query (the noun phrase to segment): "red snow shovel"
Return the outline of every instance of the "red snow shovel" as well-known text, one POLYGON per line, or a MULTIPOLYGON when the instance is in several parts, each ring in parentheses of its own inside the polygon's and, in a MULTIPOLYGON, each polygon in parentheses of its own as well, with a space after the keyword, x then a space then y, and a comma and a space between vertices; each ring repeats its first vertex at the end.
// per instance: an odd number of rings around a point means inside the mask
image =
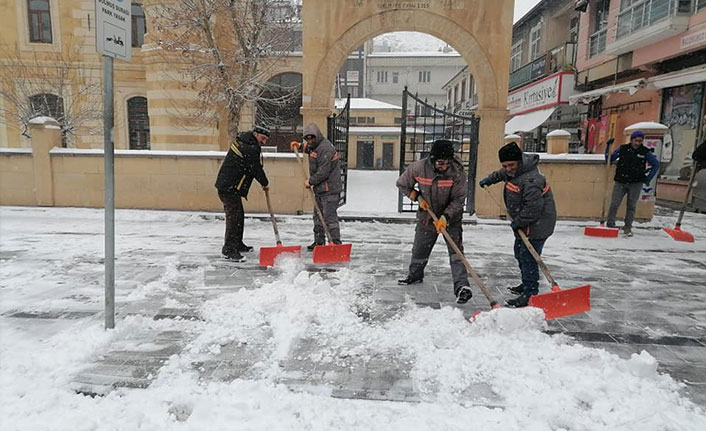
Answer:
MULTIPOLYGON (((490 292, 478 275, 473 269, 468 261, 460 249, 447 232, 445 228, 441 227, 441 232, 447 242, 452 248, 456 254, 461 260, 477 286, 478 286, 491 305, 492 309, 500 308, 500 306, 493 298, 490 292)), ((429 205, 426 210, 427 212, 432 218, 434 222, 438 222, 438 218, 429 205)), ((418 199, 420 204, 425 201, 420 195, 418 199)))
POLYGON ((606 143, 606 185, 605 192, 603 197, 600 224, 599 226, 586 226, 584 230, 584 235, 589 236, 612 238, 617 238, 619 234, 619 229, 605 226, 606 212, 606 202, 610 189, 608 186, 610 182, 610 175, 611 171, 610 166, 610 148, 615 139, 611 138, 606 143))
MULTIPOLYGON (((551 292, 544 294, 534 295, 529 298, 529 306, 540 308, 544 311, 546 320, 582 313, 590 310, 590 285, 585 285, 570 289, 562 290, 549 271, 547 267, 528 239, 524 231, 520 229, 517 231, 520 237, 540 267, 545 276, 551 285, 551 292)), ((502 208, 501 204, 490 191, 486 189, 494 201, 502 208)), ((512 221, 512 218, 506 209, 509 220, 512 221)))
POLYGON ((684 215, 688 200, 692 190, 697 169, 697 162, 694 161, 688 186, 677 222, 674 229, 663 228, 664 231, 677 241, 690 242, 695 242, 693 235, 687 232, 681 230, 681 224, 683 216, 684 215))
MULTIPOLYGON (((348 262, 350 259, 352 244, 333 244, 330 232, 326 224, 323 214, 316 201, 313 188, 308 188, 311 193, 312 201, 316 212, 323 227, 329 243, 328 245, 319 245, 314 247, 312 259, 314 263, 319 264, 348 262)), ((308 176, 305 168, 303 159, 299 153, 298 148, 299 142, 292 142, 291 146, 293 149, 300 164, 305 179, 308 181, 308 176)))
POLYGON ((301 254, 301 246, 283 246, 281 241, 274 214, 272 208, 268 190, 264 190, 267 205, 270 215, 276 240, 276 247, 260 247, 260 267, 269 267, 274 266, 276 258, 282 254, 289 254, 296 255, 298 258, 301 254))

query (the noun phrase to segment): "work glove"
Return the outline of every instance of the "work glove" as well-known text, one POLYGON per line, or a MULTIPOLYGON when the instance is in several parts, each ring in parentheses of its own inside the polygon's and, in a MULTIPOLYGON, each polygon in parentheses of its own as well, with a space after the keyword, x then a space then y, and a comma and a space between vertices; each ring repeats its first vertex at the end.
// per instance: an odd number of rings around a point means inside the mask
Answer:
POLYGON ((302 143, 295 141, 291 141, 290 144, 290 148, 293 152, 295 149, 295 148, 299 150, 300 152, 304 152, 306 149, 306 143, 302 143))
POLYGON ((417 201, 419 194, 419 193, 417 190, 413 189, 409 194, 408 196, 411 201, 417 201))
POLYGON ((606 142, 606 144, 608 147, 612 146, 613 142, 614 144, 615 139, 613 138, 609 138, 606 142))
POLYGON ((490 178, 488 177, 486 177, 479 181, 479 186, 484 188, 489 186, 492 184, 490 178))
POLYGON ((429 205, 427 201, 422 199, 422 200, 419 201, 419 207, 424 211, 426 211, 430 209, 429 205))
POLYGON ((519 230, 522 229, 522 228, 517 221, 513 220, 510 226, 514 233, 515 232, 519 230))
POLYGON ((310 189, 311 187, 311 186, 308 181, 305 181, 304 186, 306 189, 310 189))
POLYGON ((268 185, 266 186, 264 186, 262 187, 263 191, 270 191, 270 186, 268 185))
POLYGON ((445 215, 442 215, 437 221, 433 222, 433 223, 436 228, 437 233, 441 233, 443 228, 445 230, 447 227, 447 219, 445 215))

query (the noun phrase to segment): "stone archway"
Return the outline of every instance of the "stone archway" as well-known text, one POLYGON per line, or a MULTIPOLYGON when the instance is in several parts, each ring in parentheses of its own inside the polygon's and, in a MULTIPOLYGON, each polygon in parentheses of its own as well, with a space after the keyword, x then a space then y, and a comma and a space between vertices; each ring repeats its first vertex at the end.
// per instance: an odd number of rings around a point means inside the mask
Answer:
MULTIPOLYGON (((397 31, 415 31, 430 34, 451 44, 464 57, 478 84, 479 105, 478 114, 481 118, 479 150, 477 168, 481 175, 497 168, 497 149, 502 145, 505 120, 509 73, 509 57, 512 32, 513 0, 496 0, 492 2, 481 0, 433 0, 411 1, 353 0, 334 2, 327 0, 305 0, 303 4, 303 100, 302 113, 305 123, 313 122, 325 127, 327 117, 333 110, 333 84, 335 75, 349 53, 365 41, 381 34, 397 31)), ((501 212, 482 194, 478 194, 476 209, 479 215, 496 215, 501 212)))

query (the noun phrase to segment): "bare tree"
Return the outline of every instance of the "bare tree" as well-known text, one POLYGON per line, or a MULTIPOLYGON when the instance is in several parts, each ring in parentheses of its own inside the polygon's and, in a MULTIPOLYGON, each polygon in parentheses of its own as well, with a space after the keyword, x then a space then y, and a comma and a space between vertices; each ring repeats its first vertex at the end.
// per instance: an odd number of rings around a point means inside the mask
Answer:
POLYGON ((56 119, 61 127, 64 147, 73 142, 77 132, 89 134, 101 134, 102 130, 97 122, 100 118, 102 108, 100 70, 94 65, 90 65, 80 62, 77 52, 18 52, 14 46, 1 45, 0 50, 0 97, 3 101, 0 111, 0 121, 11 127, 19 129, 23 135, 28 137, 28 125, 30 120, 38 116, 50 116, 56 119))
POLYGON ((280 66, 286 57, 301 46, 299 2, 295 0, 155 0, 147 9, 157 34, 149 36, 165 55, 164 65, 178 68, 180 81, 191 85, 198 90, 200 116, 226 114, 228 133, 232 140, 238 134, 241 112, 246 104, 266 100, 272 104, 286 106, 292 97, 298 97, 297 92, 273 92, 268 81, 274 70, 280 66))

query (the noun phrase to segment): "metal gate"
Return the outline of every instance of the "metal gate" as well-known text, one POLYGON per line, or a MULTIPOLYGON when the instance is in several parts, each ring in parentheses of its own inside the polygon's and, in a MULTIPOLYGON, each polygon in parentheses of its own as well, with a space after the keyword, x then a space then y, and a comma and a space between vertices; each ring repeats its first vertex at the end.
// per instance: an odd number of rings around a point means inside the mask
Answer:
MULTIPOLYGON (((402 99, 402 113, 400 151, 400 173, 404 172, 408 165, 427 156, 434 141, 438 139, 446 139, 454 141, 456 153, 460 158, 468 175, 468 191, 465 208, 469 214, 473 214, 475 210, 474 202, 479 125, 480 119, 474 115, 464 116, 447 112, 418 98, 410 93, 405 86, 402 99)), ((398 212, 412 212, 417 210, 417 204, 398 192, 398 212)))
POLYGON ((339 201, 339 206, 345 205, 347 196, 348 152, 349 131, 350 121, 350 95, 348 95, 346 103, 339 113, 331 115, 327 120, 327 137, 332 143, 338 154, 341 171, 342 181, 342 190, 339 201))

